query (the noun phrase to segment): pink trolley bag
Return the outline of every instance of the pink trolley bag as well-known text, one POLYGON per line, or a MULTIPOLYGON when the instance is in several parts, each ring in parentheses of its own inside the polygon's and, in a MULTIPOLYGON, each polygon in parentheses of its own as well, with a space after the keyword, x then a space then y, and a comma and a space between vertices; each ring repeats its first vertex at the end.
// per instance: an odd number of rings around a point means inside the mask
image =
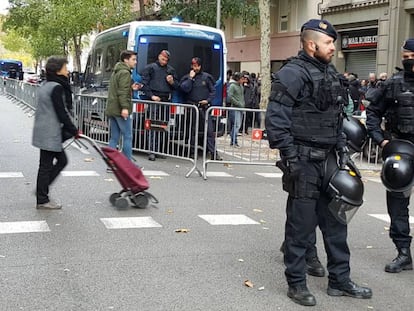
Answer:
POLYGON ((113 193, 110 197, 110 203, 118 208, 127 208, 129 205, 128 198, 137 208, 146 208, 149 204, 151 200, 154 204, 159 202, 153 195, 146 191, 149 187, 149 184, 142 171, 142 170, 133 163, 122 153, 115 149, 108 147, 102 147, 101 149, 106 158, 106 163, 112 170, 117 179, 123 188, 119 193, 113 193))
MULTIPOLYGON (((113 172, 115 176, 123 188, 120 192, 111 194, 109 200, 112 205, 120 209, 124 209, 129 207, 130 201, 134 207, 141 208, 145 208, 149 206, 150 202, 155 203, 159 203, 157 199, 150 193, 146 191, 149 187, 149 183, 142 172, 142 170, 133 163, 122 153, 115 149, 105 146, 101 148, 94 140, 87 136, 80 134, 79 138, 87 140, 101 156, 108 166, 113 172)), ((76 140, 74 139, 71 143, 76 140)))

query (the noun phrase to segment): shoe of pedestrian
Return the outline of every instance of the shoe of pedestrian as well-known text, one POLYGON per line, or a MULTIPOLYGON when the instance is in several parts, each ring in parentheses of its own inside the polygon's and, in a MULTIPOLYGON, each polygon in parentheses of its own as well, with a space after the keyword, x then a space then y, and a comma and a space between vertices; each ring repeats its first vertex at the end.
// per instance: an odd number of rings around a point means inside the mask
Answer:
POLYGON ((306 285, 299 285, 295 286, 289 286, 288 293, 287 291, 287 296, 292 299, 295 303, 305 306, 315 306, 316 304, 316 300, 314 296, 310 293, 306 285))
POLYGON ((317 256, 313 256, 315 257, 307 258, 306 259, 306 271, 309 275, 317 277, 324 277, 325 275, 325 270, 323 266, 319 260, 317 256))
POLYGON ((60 204, 54 203, 56 202, 49 201, 49 202, 41 204, 37 204, 36 207, 36 209, 46 210, 50 210, 61 209, 62 207, 62 205, 60 204))
POLYGON ((372 291, 370 288, 364 287, 358 285, 352 281, 349 281, 345 283, 340 285, 328 285, 327 294, 331 296, 346 296, 354 298, 364 299, 368 299, 372 297, 372 291))
POLYGON ((402 271, 403 270, 413 270, 412 258, 411 256, 410 249, 408 248, 402 248, 398 249, 398 254, 396 258, 392 260, 393 261, 385 266, 385 271, 391 273, 398 273, 402 271))
POLYGON ((153 161, 157 160, 156 159, 156 158, 155 154, 151 153, 150 155, 149 153, 148 160, 153 161))
POLYGON ((216 152, 214 158, 213 156, 214 160, 219 161, 223 161, 223 158, 218 154, 220 153, 216 152))

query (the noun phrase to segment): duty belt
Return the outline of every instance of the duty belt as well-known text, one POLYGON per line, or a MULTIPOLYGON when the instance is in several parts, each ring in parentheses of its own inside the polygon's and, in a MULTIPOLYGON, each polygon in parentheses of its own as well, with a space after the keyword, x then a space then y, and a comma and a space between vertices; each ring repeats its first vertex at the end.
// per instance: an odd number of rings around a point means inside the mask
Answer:
POLYGON ((306 146, 302 145, 298 145, 297 148, 299 154, 313 160, 325 160, 332 149, 333 148, 328 149, 324 149, 320 148, 306 146))

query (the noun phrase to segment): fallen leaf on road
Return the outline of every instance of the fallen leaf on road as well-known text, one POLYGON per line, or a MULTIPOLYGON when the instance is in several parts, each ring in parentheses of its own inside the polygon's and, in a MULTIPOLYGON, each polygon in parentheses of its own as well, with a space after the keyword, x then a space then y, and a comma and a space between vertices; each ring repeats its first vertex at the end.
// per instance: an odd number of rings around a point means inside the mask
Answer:
POLYGON ((171 209, 169 209, 165 212, 169 213, 173 213, 175 212, 171 209))
POLYGON ((260 209, 253 209, 253 211, 259 213, 264 212, 260 209))
POLYGON ((263 224, 267 223, 266 222, 265 220, 261 219, 259 222, 263 224))
POLYGON ((85 157, 84 162, 92 162, 96 159, 92 158, 86 158, 85 157))
POLYGON ((365 248, 370 249, 374 248, 372 247, 374 246, 369 245, 365 248))
POLYGON ((265 287, 263 286, 261 287, 260 288, 259 286, 258 291, 261 291, 265 289, 265 287))
POLYGON ((254 285, 251 281, 247 280, 245 280, 244 283, 244 285, 250 288, 253 288, 254 286, 254 285))
POLYGON ((176 229, 175 232, 178 233, 187 233, 191 230, 183 228, 181 229, 176 229))
POLYGON ((114 181, 112 178, 106 178, 103 180, 111 182, 114 181))
POLYGON ((244 262, 244 260, 242 259, 238 259, 239 262, 244 262))

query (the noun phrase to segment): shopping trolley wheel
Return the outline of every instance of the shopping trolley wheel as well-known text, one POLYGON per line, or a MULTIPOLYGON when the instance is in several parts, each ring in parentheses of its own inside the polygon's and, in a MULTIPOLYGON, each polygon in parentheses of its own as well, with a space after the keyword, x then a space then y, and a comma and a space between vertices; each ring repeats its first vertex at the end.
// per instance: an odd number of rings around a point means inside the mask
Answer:
POLYGON ((148 207, 149 203, 149 199, 147 197, 144 193, 138 193, 133 197, 133 201, 135 205, 135 207, 140 208, 144 208, 148 207))
POLYGON ((128 200, 127 199, 123 197, 120 197, 115 200, 115 207, 117 207, 119 209, 124 209, 128 208, 129 204, 128 200))
POLYGON ((109 200, 112 205, 115 206, 116 202, 117 199, 121 197, 122 196, 118 193, 114 193, 110 195, 109 200))

